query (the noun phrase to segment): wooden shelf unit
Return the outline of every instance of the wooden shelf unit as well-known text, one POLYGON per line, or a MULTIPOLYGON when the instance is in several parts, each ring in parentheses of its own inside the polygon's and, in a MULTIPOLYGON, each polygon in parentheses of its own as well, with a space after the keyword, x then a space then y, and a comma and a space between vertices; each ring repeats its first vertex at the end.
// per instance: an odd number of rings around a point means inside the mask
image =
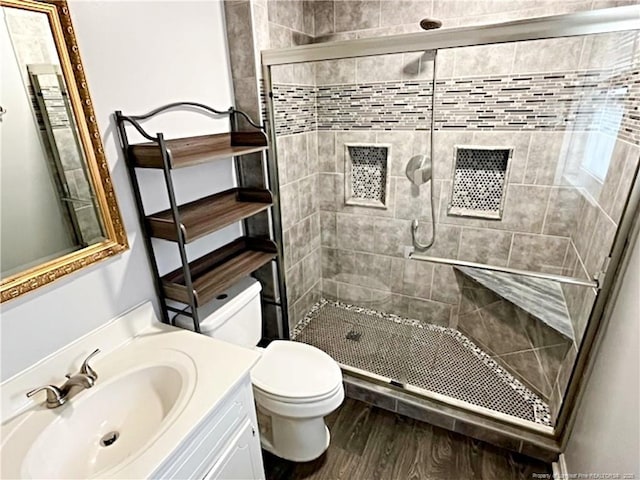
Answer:
MULTIPOLYGON (((189 243, 201 237, 268 209, 272 204, 272 195, 268 190, 251 188, 235 188, 184 204, 178 207, 180 218, 180 229, 183 235, 185 243, 189 243)), ((150 234, 154 237, 177 242, 179 239, 171 208, 146 217, 150 234)))
MULTIPOLYGON (((197 308, 212 300, 226 289, 241 279, 274 259, 277 254, 277 246, 270 240, 257 239, 249 237, 241 237, 227 245, 189 263, 196 300, 197 308)), ((166 298, 184 303, 189 303, 189 293, 185 284, 185 279, 183 269, 179 268, 161 277, 166 298)))
MULTIPOLYGON (((258 132, 235 132, 164 140, 169 159, 170 169, 183 168, 226 158, 264 151, 269 147, 264 133, 258 132)), ((157 142, 148 142, 139 144, 130 145, 128 149, 129 157, 135 167, 160 169, 164 168, 163 155, 162 150, 157 142)))
POLYGON ((267 138, 263 131, 243 113, 232 108, 222 112, 204 105, 188 101, 160 107, 146 114, 137 116, 125 116, 119 111, 115 113, 119 133, 127 163, 145 242, 165 323, 170 323, 169 312, 185 314, 192 317, 195 331, 200 333, 200 321, 198 309, 238 281, 274 260, 276 264, 279 297, 271 302, 280 308, 282 321, 287 323, 287 312, 282 251, 282 237, 279 205, 268 188, 272 184, 277 189, 274 174, 275 166, 270 163, 267 138), (172 170, 218 160, 236 157, 262 151, 261 160, 266 167, 263 180, 266 188, 249 188, 241 186, 207 196, 181 205, 177 203, 173 183, 172 170), (177 107, 186 107, 205 110, 209 113, 229 116, 231 132, 165 140, 163 133, 153 137, 139 123, 163 112, 177 107), (267 238, 241 237, 190 262, 187 256, 186 244, 240 221, 246 222, 250 217, 265 211, 269 214, 267 238), (162 169, 170 208, 146 216, 137 174, 139 168, 162 169), (160 276, 151 237, 173 241, 179 249, 181 265, 170 273, 160 276), (150 141, 145 143, 129 145, 125 124, 133 125, 138 132, 150 141), (256 130, 250 131, 238 131, 238 116, 244 117, 256 130), (187 305, 181 308, 167 301, 187 305))

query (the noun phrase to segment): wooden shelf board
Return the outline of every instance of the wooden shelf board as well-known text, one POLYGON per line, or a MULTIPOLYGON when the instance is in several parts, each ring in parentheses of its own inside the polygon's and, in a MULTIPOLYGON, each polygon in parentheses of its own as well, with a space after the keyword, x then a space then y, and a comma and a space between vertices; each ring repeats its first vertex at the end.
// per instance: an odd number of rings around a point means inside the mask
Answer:
MULTIPOLYGON (((273 260, 277 254, 277 247, 272 241, 242 237, 233 242, 194 261, 189 264, 196 300, 196 306, 201 306, 214 299, 218 294, 259 268, 273 260)), ((189 304, 189 295, 185 285, 183 272, 180 268, 163 276, 162 279, 165 296, 169 299, 189 304)))
MULTIPOLYGON (((173 139, 164 141, 169 153, 171 168, 180 168, 195 165, 229 157, 264 151, 269 147, 265 134, 259 130, 252 132, 235 132, 173 139)), ((135 167, 145 168, 163 168, 162 153, 158 143, 153 141, 129 146, 129 156, 135 167)))
MULTIPOLYGON (((202 198, 179 207, 180 225, 187 243, 267 209, 272 205, 272 195, 268 190, 252 188, 236 188, 202 198)), ((172 241, 179 241, 171 210, 168 209, 148 216, 147 223, 152 236, 172 241)))

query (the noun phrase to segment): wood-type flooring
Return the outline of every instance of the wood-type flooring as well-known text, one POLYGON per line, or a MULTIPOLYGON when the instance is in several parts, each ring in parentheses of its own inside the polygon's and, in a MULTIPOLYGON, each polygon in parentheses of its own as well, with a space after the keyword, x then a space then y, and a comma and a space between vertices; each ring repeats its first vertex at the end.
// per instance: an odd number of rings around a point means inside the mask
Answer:
POLYGON ((551 466, 543 462, 478 441, 471 438, 398 415, 352 399, 347 399, 339 409, 326 418, 331 434, 331 444, 327 452, 315 461, 304 463, 289 462, 263 451, 267 480, 292 480, 303 479, 326 480, 459 480, 484 479, 491 480, 532 479, 534 474, 551 474, 551 466))

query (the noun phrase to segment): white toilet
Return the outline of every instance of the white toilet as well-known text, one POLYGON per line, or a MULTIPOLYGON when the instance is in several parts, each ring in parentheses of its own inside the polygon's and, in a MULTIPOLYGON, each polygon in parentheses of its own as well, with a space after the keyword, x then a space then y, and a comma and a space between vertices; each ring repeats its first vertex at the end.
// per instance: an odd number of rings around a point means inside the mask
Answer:
MULTIPOLYGON (((262 356, 251 372, 254 394, 258 409, 262 447, 278 457, 297 462, 310 461, 320 456, 329 446, 330 436, 323 418, 333 411, 342 403, 344 396, 341 371, 337 363, 327 354, 315 347, 301 343, 277 340, 272 342, 264 349, 260 349, 262 356)), ((260 296, 261 284, 252 278, 245 278, 209 304, 200 309, 202 333, 218 339, 254 349, 261 338, 262 326, 260 296)), ((176 325, 192 329, 192 318, 180 315, 176 320, 176 325)))

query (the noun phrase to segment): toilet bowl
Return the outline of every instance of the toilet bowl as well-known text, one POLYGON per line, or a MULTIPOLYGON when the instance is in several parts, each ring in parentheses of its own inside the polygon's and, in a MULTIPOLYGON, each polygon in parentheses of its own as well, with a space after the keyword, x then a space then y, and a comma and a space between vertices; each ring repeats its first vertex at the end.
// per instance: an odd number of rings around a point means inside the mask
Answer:
MULTIPOLYGON (((306 344, 283 340, 272 341, 265 349, 255 347, 261 338, 262 327, 260 297, 261 284, 251 278, 245 278, 216 299, 199 310, 201 332, 206 335, 260 351, 261 357, 251 371, 251 376, 258 415, 262 447, 277 456, 294 462, 307 462, 319 457, 329 447, 330 435, 323 418, 334 411, 344 400, 344 391, 340 367, 329 355, 317 348, 306 344)), ((193 328, 191 318, 179 314, 175 320, 176 325, 189 329, 193 328)))
POLYGON ((323 418, 336 409, 344 400, 344 392, 340 368, 330 356, 316 348, 305 344, 288 341, 274 341, 265 350, 261 358, 251 371, 255 399, 263 421, 269 423, 261 432, 264 448, 277 456, 293 461, 303 462, 312 460, 320 456, 329 447, 330 435, 323 418))

